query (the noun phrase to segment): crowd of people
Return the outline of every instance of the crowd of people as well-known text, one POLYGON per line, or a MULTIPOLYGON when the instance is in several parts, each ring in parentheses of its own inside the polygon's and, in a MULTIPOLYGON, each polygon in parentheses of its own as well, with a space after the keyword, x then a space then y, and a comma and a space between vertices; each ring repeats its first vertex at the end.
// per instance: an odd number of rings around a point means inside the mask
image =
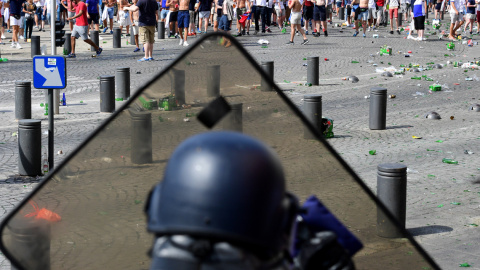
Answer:
MULTIPOLYGON (((471 34, 480 30, 480 0, 56 0, 56 20, 68 22, 72 35, 72 45, 79 36, 90 45, 89 30, 99 30, 104 34, 113 34, 113 27, 115 20, 120 28, 128 37, 133 31, 136 47, 134 52, 139 52, 141 43, 146 56, 138 61, 153 61, 151 53, 153 47, 155 30, 158 21, 164 21, 168 38, 179 38, 179 46, 189 46, 188 37, 213 31, 232 32, 233 36, 256 35, 279 31, 286 34, 288 25, 291 29, 287 44, 293 45, 295 35, 304 37, 301 44, 305 46, 309 41, 307 37, 310 33, 313 37, 328 36, 328 29, 334 18, 344 22, 343 26, 350 27, 354 30, 353 34, 355 38, 361 31, 364 38, 367 32, 384 27, 390 35, 401 34, 401 20, 406 24, 410 23, 408 39, 425 40, 424 33, 427 12, 433 13, 435 21, 443 17, 441 13, 448 12, 451 20, 448 38, 455 39, 459 29, 471 34), (415 30, 419 36, 412 37, 415 30), (236 29, 232 31, 234 24, 236 29)), ((45 32, 45 26, 50 20, 52 7, 50 0, 0 0, 0 45, 5 37, 5 33, 12 33, 11 46, 21 50, 20 40, 26 42, 31 36, 34 29, 45 32)), ((230 46, 229 40, 225 39, 225 45, 230 46)), ((75 57, 74 49, 69 57, 75 57)), ((97 53, 101 53, 101 49, 97 47, 97 53)))

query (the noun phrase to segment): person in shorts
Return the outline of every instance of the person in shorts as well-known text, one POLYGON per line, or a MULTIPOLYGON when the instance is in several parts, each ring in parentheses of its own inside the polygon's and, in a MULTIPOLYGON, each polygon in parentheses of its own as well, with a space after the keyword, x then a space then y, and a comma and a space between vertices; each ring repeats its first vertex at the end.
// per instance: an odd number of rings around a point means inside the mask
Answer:
POLYGON ((4 32, 3 19, 4 21, 3 16, 3 1, 0 0, 0 45, 6 44, 2 42, 2 38, 5 38, 4 34, 3 30, 4 32))
POLYGON ((165 22, 168 14, 169 12, 169 6, 165 3, 167 3, 167 0, 162 0, 161 3, 161 4, 160 21, 165 22))
POLYGON ((363 35, 364 39, 366 37, 366 33, 368 18, 369 13, 368 10, 368 4, 369 0, 360 0, 359 8, 357 10, 358 14, 358 18, 361 23, 363 30, 363 35))
MULTIPOLYGON (((236 21, 237 27, 237 36, 240 36, 245 35, 245 22, 244 24, 240 23, 240 21, 242 17, 242 15, 246 13, 248 9, 247 7, 249 3, 249 1, 243 0, 238 0, 238 5, 236 8, 236 12, 237 18, 236 16, 237 22, 236 21)), ((275 0, 271 0, 273 1, 275 0)))
POLYGON ((178 22, 178 32, 180 37, 180 41, 178 45, 186 47, 190 45, 187 42, 187 36, 188 28, 190 23, 189 4, 190 0, 179 0, 178 22))
POLYGON ((313 18, 315 25, 315 30, 316 34, 313 36, 319 37, 320 35, 320 23, 322 27, 325 37, 329 36, 328 35, 327 28, 327 4, 326 0, 316 0, 315 2, 313 18))
POLYGON ((476 9, 477 3, 476 5, 475 0, 467 0, 466 5, 466 15, 465 13, 466 23, 464 28, 464 32, 467 32, 467 28, 470 24, 470 30, 469 32, 471 36, 473 33, 473 25, 475 21, 476 15, 476 9))
POLYGON ((341 20, 344 18, 339 18, 339 11, 342 6, 342 0, 336 0, 335 5, 336 3, 336 13, 335 17, 336 17, 341 20))
POLYGON ((26 39, 23 41, 27 42, 27 39, 30 39, 32 35, 34 20, 35 13, 36 9, 36 6, 33 2, 33 0, 26 0, 28 1, 24 3, 23 8, 23 12, 25 13, 26 23, 24 39, 26 39))
MULTIPOLYGON (((314 23, 313 22, 314 4, 313 2, 309 0, 305 0, 303 4, 303 12, 304 26, 305 34, 308 35, 308 27, 310 22, 314 23)), ((312 30, 312 33, 316 32, 312 30)), ((313 28, 315 28, 314 26, 313 24, 313 28)))
POLYGON ((212 4, 212 0, 199 0, 198 13, 199 11, 199 25, 200 33, 207 33, 208 21, 210 16, 212 4), (203 32, 202 31, 204 28, 203 32))
MULTIPOLYGON (((126 31, 126 36, 130 36, 129 29, 131 22, 130 16, 128 11, 124 11, 123 8, 125 7, 129 7, 130 5, 128 1, 126 0, 119 0, 117 1, 118 5, 118 12, 120 33, 123 35, 123 28, 125 25, 126 31)), ((158 5, 157 5, 155 10, 155 14, 158 9, 158 5)))
MULTIPOLYGON (((222 4, 222 8, 220 9, 222 13, 217 15, 221 15, 218 28, 221 31, 229 34, 231 29, 230 26, 234 17, 233 0, 224 0, 222 4)), ((222 45, 226 47, 227 47, 231 46, 231 42, 228 38, 223 38, 221 44, 222 45)))
MULTIPOLYGON (((302 10, 302 5, 299 0, 289 0, 288 5, 288 6, 291 10, 291 15, 290 22, 291 26, 290 41, 286 44, 289 45, 294 45, 294 40, 295 32, 296 30, 300 32, 301 33, 303 37, 303 42, 300 44, 304 45, 308 43, 309 42, 301 26, 301 21, 302 15, 301 8, 302 10)), ((326 18, 326 13, 325 16, 326 18)))
MULTIPOLYGON (((283 0, 276 0, 275 5, 275 10, 277 17, 277 23, 281 31, 283 32, 285 19, 286 13, 284 4, 283 0)), ((313 15, 312 18, 313 20, 313 15)))
MULTIPOLYGON (((134 37, 136 47, 134 51, 132 52, 138 52, 140 51, 139 44, 139 12, 138 10, 136 11, 130 11, 130 16, 132 19, 132 30, 134 37)), ((136 5, 138 1, 139 0, 133 0, 133 5, 136 5)))
POLYGON ((384 12, 385 0, 376 0, 376 4, 377 16, 376 16, 377 18, 376 27, 378 27, 381 25, 383 25, 382 22, 385 15, 384 12))
POLYGON ((11 47, 19 49, 23 49, 22 48, 18 41, 19 37, 19 30, 22 23, 21 13, 23 9, 23 0, 10 0, 10 11, 9 9, 10 15, 10 25, 12 26, 13 32, 12 39, 12 43, 11 47))
POLYGON ((86 0, 87 11, 87 15, 88 23, 91 27, 92 31, 93 30, 99 31, 99 15, 98 4, 99 4, 98 0, 86 0))
POLYGON ((476 13, 477 27, 477 31, 476 33, 477 35, 480 34, 480 0, 476 0, 477 7, 476 8, 476 13))
POLYGON ((76 39, 82 36, 83 41, 95 48, 97 55, 100 55, 103 49, 96 45, 93 41, 88 38, 88 25, 87 12, 87 8, 86 4, 79 0, 73 0, 77 6, 75 16, 67 18, 67 22, 71 20, 76 19, 75 25, 71 34, 71 53, 66 58, 76 58, 75 49, 76 43, 76 39))
MULTIPOLYGON (((68 1, 61 1, 61 5, 62 5, 66 8, 68 15, 67 13, 67 18, 75 16, 75 9, 76 5, 75 5, 73 0, 66 0, 68 1), (66 2, 66 5, 65 3, 66 2)), ((75 20, 71 20, 69 23, 70 29, 70 31, 73 31, 73 27, 75 23, 75 20)), ((87 9, 88 11, 88 6, 87 9)))
POLYGON ((375 30, 376 20, 377 19, 376 4, 375 0, 369 0, 368 5, 368 31, 371 31, 371 29, 375 30))
POLYGON ((152 56, 153 52, 153 45, 155 41, 154 39, 156 20, 157 8, 157 4, 155 0, 139 0, 136 4, 129 7, 125 6, 124 9, 125 11, 129 10, 134 12, 139 10, 139 30, 140 42, 144 44, 145 57, 137 61, 139 62, 152 61, 154 60, 152 56))
POLYGON ((173 37, 177 38, 178 36, 178 22, 177 24, 178 18, 178 0, 168 0, 167 3, 167 4, 169 7, 169 26, 170 32, 169 37, 173 37))
POLYGON ((191 36, 196 35, 196 31, 195 27, 196 17, 197 14, 195 10, 195 6, 196 0, 190 0, 189 3, 189 9, 190 23, 188 29, 188 36, 191 36))
POLYGON ((450 32, 448 38, 452 40, 455 40, 456 36, 456 31, 462 26, 464 22, 465 6, 465 0, 450 0, 450 9, 449 11, 451 19, 450 32))
POLYGON ((327 0, 327 6, 326 10, 327 14, 327 21, 330 25, 331 24, 333 23, 332 19, 333 21, 333 1, 335 0, 327 0))
POLYGON ((413 8, 414 26, 418 34, 418 37, 414 40, 421 41, 426 40, 426 38, 424 38, 425 21, 425 17, 427 6, 425 0, 416 0, 414 3, 413 8))
POLYGON ((358 9, 359 9, 359 0, 353 0, 352 3, 352 15, 354 24, 353 28, 355 31, 353 36, 356 37, 359 33, 358 28, 359 30, 359 23, 360 23, 358 18, 360 13, 358 9))
MULTIPOLYGON (((106 2, 105 5, 106 10, 110 24, 110 34, 113 34, 113 24, 114 10, 115 0, 107 0, 103 1, 106 2)), ((105 34, 108 29, 107 24, 107 20, 106 18, 103 22, 104 27, 103 32, 105 34)))
POLYGON ((395 22, 396 27, 396 31, 399 35, 400 34, 399 27, 398 13, 398 9, 400 5, 400 0, 386 0, 385 7, 385 12, 386 10, 386 6, 389 6, 388 13, 389 13, 390 23, 390 34, 392 34, 394 33, 393 28, 394 20, 395 22))
POLYGON ((435 9, 435 19, 439 19, 441 13, 440 13, 442 6, 443 1, 442 0, 438 0, 437 2, 436 0, 435 9))

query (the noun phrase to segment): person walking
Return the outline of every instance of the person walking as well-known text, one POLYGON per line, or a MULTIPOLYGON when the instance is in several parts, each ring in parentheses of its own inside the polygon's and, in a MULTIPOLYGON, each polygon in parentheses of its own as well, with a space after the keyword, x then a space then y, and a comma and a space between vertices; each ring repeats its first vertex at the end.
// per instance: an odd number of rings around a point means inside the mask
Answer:
POLYGON ((71 34, 71 53, 66 58, 76 58, 75 51, 76 39, 80 37, 88 44, 94 47, 97 55, 100 55, 103 49, 97 46, 93 41, 88 38, 88 30, 87 7, 85 3, 79 0, 72 0, 77 4, 75 16, 67 18, 67 22, 71 20, 76 19, 75 25, 71 34))
POLYGON ((13 30, 12 43, 11 47, 15 47, 18 49, 22 49, 18 41, 19 35, 19 30, 20 26, 22 23, 21 16, 22 8, 24 0, 10 0, 10 26, 11 24, 13 30))
POLYGON ((32 35, 35 13, 36 9, 36 5, 33 2, 33 0, 26 0, 28 1, 24 3, 23 7, 23 11, 25 14, 26 22, 26 26, 24 34, 24 41, 27 42, 27 39, 30 39, 32 35))
POLYGON ((91 30, 94 30, 99 31, 99 11, 98 7, 99 5, 99 1, 97 0, 87 0, 85 1, 87 8, 87 15, 88 23, 91 27, 91 30))
POLYGON ((291 10, 291 17, 290 21, 291 25, 290 41, 286 43, 288 44, 286 45, 294 45, 294 42, 295 30, 297 30, 301 33, 303 37, 303 42, 300 44, 304 45, 308 43, 308 40, 301 26, 301 22, 302 14, 301 10, 302 8, 302 3, 298 0, 289 0, 288 5, 288 6, 291 10))
POLYGON ((128 10, 134 12, 139 10, 139 23, 138 21, 139 29, 139 35, 141 39, 140 42, 144 44, 145 55, 142 59, 138 60, 139 62, 152 61, 154 60, 152 56, 153 51, 154 37, 155 32, 156 18, 157 4, 155 0, 139 0, 136 4, 129 7, 122 8, 126 11, 128 10))

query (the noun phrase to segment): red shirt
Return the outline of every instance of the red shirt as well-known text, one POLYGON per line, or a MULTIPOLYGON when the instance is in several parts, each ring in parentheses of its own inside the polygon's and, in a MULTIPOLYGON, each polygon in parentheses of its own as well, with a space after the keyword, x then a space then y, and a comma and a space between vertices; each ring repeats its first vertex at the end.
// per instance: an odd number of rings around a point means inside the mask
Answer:
POLYGON ((311 1, 307 0, 305 2, 305 6, 313 6, 313 3, 311 1))
POLYGON ((376 0, 376 2, 377 6, 382 7, 384 6, 385 0, 376 0))
POLYGON ((87 17, 87 7, 85 3, 81 1, 79 1, 75 10, 76 10, 76 15, 80 13, 80 9, 81 11, 82 9, 83 13, 80 17, 76 18, 76 25, 79 26, 88 26, 87 17))
POLYGON ((71 10, 76 8, 77 4, 74 4, 76 3, 72 0, 67 0, 68 8, 69 13, 71 10))

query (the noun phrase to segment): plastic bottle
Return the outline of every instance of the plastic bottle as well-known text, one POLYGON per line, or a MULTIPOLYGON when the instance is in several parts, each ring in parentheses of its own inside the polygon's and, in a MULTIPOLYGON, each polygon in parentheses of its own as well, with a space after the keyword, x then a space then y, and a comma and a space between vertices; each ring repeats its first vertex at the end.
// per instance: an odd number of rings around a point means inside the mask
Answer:
POLYGON ((452 159, 447 158, 443 158, 442 161, 443 163, 452 164, 458 164, 458 161, 456 161, 452 159))
POLYGON ((42 149, 42 171, 45 175, 46 174, 49 172, 49 168, 48 157, 47 150, 45 146, 43 146, 42 149))
POLYGON ((62 104, 64 106, 66 106, 66 100, 65 93, 63 93, 62 104))
POLYGON ((421 77, 413 76, 415 77, 411 77, 411 79, 417 80, 421 80, 421 77))
POLYGON ((351 61, 351 63, 359 63, 359 61, 351 61))
POLYGON ((45 44, 41 46, 41 55, 46 55, 47 51, 46 52, 47 49, 45 44))

